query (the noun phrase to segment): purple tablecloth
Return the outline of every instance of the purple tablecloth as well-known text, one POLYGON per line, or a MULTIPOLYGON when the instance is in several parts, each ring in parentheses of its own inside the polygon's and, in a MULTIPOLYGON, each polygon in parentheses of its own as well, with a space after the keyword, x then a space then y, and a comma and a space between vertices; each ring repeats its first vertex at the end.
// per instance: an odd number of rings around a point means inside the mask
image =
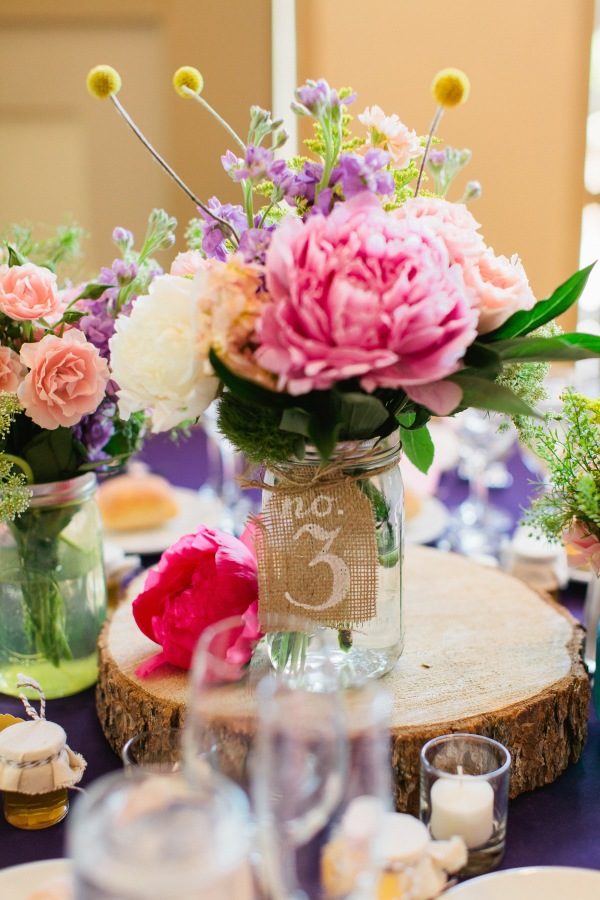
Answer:
MULTIPOLYGON (((581 760, 570 768, 553 784, 521 796, 510 803, 506 852, 502 868, 532 865, 558 865, 600 868, 600 724, 592 714, 587 744, 581 760)), ((106 742, 96 718, 94 699, 95 692, 91 689, 73 697, 48 702, 47 716, 65 727, 71 747, 86 756, 88 767, 82 782, 83 786, 103 774, 119 767, 120 763, 106 742)), ((44 831, 28 832, 14 829, 0 817, 0 868, 25 862, 64 856, 65 822, 44 831)), ((196 487, 201 483, 204 466, 204 448, 202 442, 192 441, 179 447, 176 453, 164 438, 157 438, 144 454, 155 470, 163 473, 177 484, 196 487)), ((531 476, 517 458, 512 458, 510 466, 515 479, 512 488, 494 494, 494 501, 509 511, 516 521, 520 507, 529 493, 531 476)), ((466 488, 453 474, 443 478, 438 495, 448 506, 455 506, 464 496, 466 488)), ((581 586, 571 586, 563 598, 573 613, 580 615, 583 597, 581 586)), ((0 712, 20 713, 22 708, 17 700, 0 695, 0 712)))

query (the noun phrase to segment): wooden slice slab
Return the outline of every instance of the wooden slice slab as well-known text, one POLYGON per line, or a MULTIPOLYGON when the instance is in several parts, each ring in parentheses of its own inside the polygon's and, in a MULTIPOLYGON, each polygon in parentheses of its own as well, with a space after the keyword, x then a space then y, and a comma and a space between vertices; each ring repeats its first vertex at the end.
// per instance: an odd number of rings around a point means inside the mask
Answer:
MULTIPOLYGON (((396 670, 382 680, 393 693, 394 704, 391 727, 393 773, 397 807, 414 811, 418 802, 419 752, 426 739, 452 731, 476 732, 495 738, 507 746, 512 755, 511 797, 554 780, 569 764, 579 758, 586 738, 590 687, 581 656, 583 629, 564 608, 538 595, 521 582, 497 570, 485 568, 456 555, 419 547, 409 547, 406 554, 404 611, 406 647, 396 670)), ((100 672, 97 690, 97 707, 102 729, 117 753, 134 733, 181 725, 184 717, 188 675, 168 666, 144 681, 135 676, 137 666, 159 648, 139 632, 132 617, 130 602, 123 603, 107 623, 100 638, 100 672)), ((251 740, 256 699, 244 688, 231 697, 231 739, 241 760, 251 740)))

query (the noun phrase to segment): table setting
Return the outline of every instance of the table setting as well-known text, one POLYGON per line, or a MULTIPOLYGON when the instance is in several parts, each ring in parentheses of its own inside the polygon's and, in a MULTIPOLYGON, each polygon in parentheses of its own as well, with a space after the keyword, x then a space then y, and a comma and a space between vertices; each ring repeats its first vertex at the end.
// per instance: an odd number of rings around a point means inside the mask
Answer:
POLYGON ((67 263, 78 253, 76 229, 43 242, 18 229, 2 248, 0 281, 0 782, 5 816, 0 825, 0 894, 12 900, 187 900, 195 897, 288 900, 428 900, 438 897, 599 897, 600 686, 593 678, 600 635, 600 406, 571 381, 550 404, 544 384, 552 365, 600 358, 600 336, 566 331, 555 321, 578 301, 592 267, 576 272, 545 299, 535 298, 519 256, 496 255, 471 211, 482 190, 474 180, 460 193, 456 181, 471 155, 444 142, 442 122, 469 99, 470 79, 458 68, 441 69, 430 86, 431 127, 423 136, 375 105, 358 112, 356 93, 312 79, 296 89, 290 107, 306 130, 305 155, 286 157, 287 131, 269 111, 252 105, 245 138, 211 104, 201 71, 186 64, 173 73, 173 89, 194 115, 209 115, 228 135, 221 167, 242 194, 239 205, 198 197, 149 140, 126 107, 127 81, 110 65, 97 65, 87 75, 87 91, 120 119, 192 203, 183 247, 175 218, 154 208, 141 241, 120 225, 111 234, 118 257, 83 281, 73 281, 67 263))

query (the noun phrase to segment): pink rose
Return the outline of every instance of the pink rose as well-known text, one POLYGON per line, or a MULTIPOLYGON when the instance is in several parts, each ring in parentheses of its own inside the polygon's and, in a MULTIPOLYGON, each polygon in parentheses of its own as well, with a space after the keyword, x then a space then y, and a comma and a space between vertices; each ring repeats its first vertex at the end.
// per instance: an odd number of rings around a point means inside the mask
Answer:
POLYGON ((465 205, 438 198, 417 197, 409 199, 398 209, 393 214, 396 218, 413 220, 417 219, 435 234, 442 238, 448 249, 452 263, 463 263, 465 259, 480 256, 486 248, 483 238, 478 232, 480 226, 465 205))
POLYGON ((574 520, 570 527, 566 529, 563 535, 563 541, 566 545, 570 545, 575 548, 578 552, 574 554, 569 554, 569 561, 577 566, 589 566, 596 575, 600 578, 600 536, 591 533, 589 527, 579 520, 574 520))
POLYGON ((15 393, 27 371, 21 363, 18 354, 8 347, 0 345, 0 392, 15 393))
POLYGON ((109 378, 108 363, 100 356, 96 347, 88 341, 80 331, 73 329, 68 331, 61 337, 47 335, 37 343, 23 344, 20 353, 21 360, 30 370, 17 390, 17 395, 27 414, 41 428, 52 430, 61 426, 70 427, 78 423, 84 415, 94 412, 102 401, 109 378))
POLYGON ((194 276, 198 270, 203 269, 207 267, 207 261, 198 250, 191 250, 178 253, 171 265, 170 274, 178 276, 194 276))
POLYGON ((133 602, 133 614, 140 631, 163 647, 161 652, 138 668, 137 674, 145 678, 164 662, 189 670, 197 641, 208 626, 232 616, 244 616, 245 627, 228 631, 228 641, 218 647, 224 659, 236 665, 247 662, 259 637, 256 606, 258 594, 257 569, 254 556, 240 540, 226 533, 203 526, 196 533, 183 537, 163 554, 157 567, 148 574, 143 591, 133 602))
POLYGON ((478 326, 478 333, 484 334, 494 330, 502 324, 514 313, 520 310, 529 310, 535 305, 536 299, 530 287, 524 268, 516 254, 510 259, 504 256, 496 256, 491 249, 488 249, 478 257, 466 260, 463 264, 463 272, 466 286, 472 291, 476 305, 480 311, 478 326))
POLYGON ((62 312, 63 304, 57 291, 56 275, 45 268, 28 263, 21 266, 0 265, 0 311, 12 319, 23 321, 52 317, 62 312))
POLYGON ((260 366, 279 375, 279 387, 297 396, 313 389, 326 389, 344 379, 357 378, 368 392, 379 386, 395 388, 437 381, 456 371, 466 350, 476 336, 477 314, 465 289, 459 267, 451 265, 445 244, 419 223, 399 219, 384 212, 374 196, 365 191, 344 204, 338 204, 329 217, 313 216, 304 223, 297 219, 289 219, 275 232, 266 258, 266 281, 273 303, 265 309, 259 327, 259 347, 256 356, 260 366))

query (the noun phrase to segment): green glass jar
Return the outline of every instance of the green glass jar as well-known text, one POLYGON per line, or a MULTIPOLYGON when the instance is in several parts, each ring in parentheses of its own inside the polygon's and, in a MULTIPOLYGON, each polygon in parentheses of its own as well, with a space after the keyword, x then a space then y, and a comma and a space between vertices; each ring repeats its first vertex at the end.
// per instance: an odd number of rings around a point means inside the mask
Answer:
POLYGON ((101 523, 95 497, 96 476, 89 473, 73 479, 32 486, 32 498, 28 510, 12 522, 0 525, 0 692, 12 695, 20 694, 16 686, 18 673, 24 673, 40 683, 47 698, 55 698, 77 693, 93 684, 97 676, 96 642, 106 611, 107 595, 103 564, 101 523))

